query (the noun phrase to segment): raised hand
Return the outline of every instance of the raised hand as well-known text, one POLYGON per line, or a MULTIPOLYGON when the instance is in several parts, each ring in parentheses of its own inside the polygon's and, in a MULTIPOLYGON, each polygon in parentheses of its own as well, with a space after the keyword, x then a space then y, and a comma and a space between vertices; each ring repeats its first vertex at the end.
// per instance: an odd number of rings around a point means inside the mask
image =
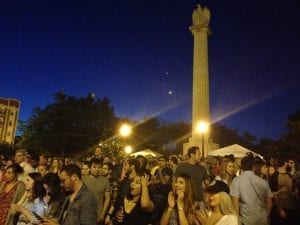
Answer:
POLYGON ((174 208, 175 206, 175 199, 173 191, 170 191, 168 195, 168 204, 170 208, 174 208))
POLYGON ((141 177, 141 185, 144 187, 149 185, 149 177, 146 173, 145 175, 141 177))
POLYGON ((177 200, 182 201, 184 197, 184 192, 181 190, 177 190, 176 193, 178 197, 177 200))

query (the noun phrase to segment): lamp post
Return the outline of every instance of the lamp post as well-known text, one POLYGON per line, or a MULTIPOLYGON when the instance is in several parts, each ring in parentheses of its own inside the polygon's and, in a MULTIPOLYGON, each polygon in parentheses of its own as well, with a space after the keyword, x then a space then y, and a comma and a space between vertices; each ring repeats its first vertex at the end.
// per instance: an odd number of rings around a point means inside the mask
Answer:
POLYGON ((125 145, 124 151, 126 155, 130 155, 131 154, 133 149, 132 146, 128 145, 126 147, 125 145))
POLYGON ((204 158, 204 136, 206 132, 207 134, 207 132, 209 128, 209 127, 208 123, 204 121, 200 121, 197 125, 196 130, 200 135, 201 133, 201 146, 202 154, 202 158, 204 158))
POLYGON ((129 146, 125 146, 127 144, 126 142, 126 138, 129 137, 132 132, 132 127, 128 124, 124 123, 126 124, 122 124, 119 130, 119 132, 120 136, 124 139, 123 140, 124 151, 126 154, 130 154, 132 151, 132 147, 128 145, 129 146))

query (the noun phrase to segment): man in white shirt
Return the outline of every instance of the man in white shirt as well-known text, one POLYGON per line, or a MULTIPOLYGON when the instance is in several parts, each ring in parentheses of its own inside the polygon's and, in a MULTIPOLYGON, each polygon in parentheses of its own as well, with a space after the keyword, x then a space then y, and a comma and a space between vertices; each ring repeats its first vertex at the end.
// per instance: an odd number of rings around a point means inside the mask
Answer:
POLYGON ((25 149, 18 149, 15 154, 15 163, 19 164, 23 169, 24 171, 18 178, 19 180, 24 182, 28 173, 35 172, 34 168, 27 162, 26 161, 26 157, 28 154, 27 150, 25 149))

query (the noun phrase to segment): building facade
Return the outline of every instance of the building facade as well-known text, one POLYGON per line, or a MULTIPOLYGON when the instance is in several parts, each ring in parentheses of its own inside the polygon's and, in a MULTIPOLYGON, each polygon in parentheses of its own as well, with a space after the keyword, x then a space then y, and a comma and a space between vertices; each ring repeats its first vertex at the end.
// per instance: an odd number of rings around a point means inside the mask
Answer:
POLYGON ((0 97, 0 142, 5 143, 13 144, 14 142, 15 137, 17 129, 19 112, 20 106, 20 101, 16 99, 9 98, 7 99, 0 97))

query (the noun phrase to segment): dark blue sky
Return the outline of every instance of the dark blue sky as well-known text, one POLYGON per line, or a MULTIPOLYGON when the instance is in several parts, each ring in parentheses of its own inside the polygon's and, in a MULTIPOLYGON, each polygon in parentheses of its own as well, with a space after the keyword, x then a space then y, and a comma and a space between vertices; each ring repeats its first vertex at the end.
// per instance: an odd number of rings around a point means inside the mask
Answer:
POLYGON ((53 93, 63 90, 67 95, 85 96, 91 91, 98 97, 107 96, 112 102, 116 115, 133 119, 140 119, 147 116, 159 116, 166 121, 191 121, 192 72, 193 38, 188 29, 192 22, 191 15, 196 3, 209 7, 211 11, 211 27, 213 34, 209 38, 209 55, 211 118, 239 131, 247 131, 259 137, 267 136, 276 139, 283 133, 287 116, 300 109, 300 65, 299 61, 300 57, 300 4, 298 0, 265 0, 261 1, 239 0, 198 0, 81 0, 29 0, 25 1, 7 0, 0 0, 0 96, 21 99, 20 120, 27 120, 35 106, 43 107, 53 101, 53 93))

